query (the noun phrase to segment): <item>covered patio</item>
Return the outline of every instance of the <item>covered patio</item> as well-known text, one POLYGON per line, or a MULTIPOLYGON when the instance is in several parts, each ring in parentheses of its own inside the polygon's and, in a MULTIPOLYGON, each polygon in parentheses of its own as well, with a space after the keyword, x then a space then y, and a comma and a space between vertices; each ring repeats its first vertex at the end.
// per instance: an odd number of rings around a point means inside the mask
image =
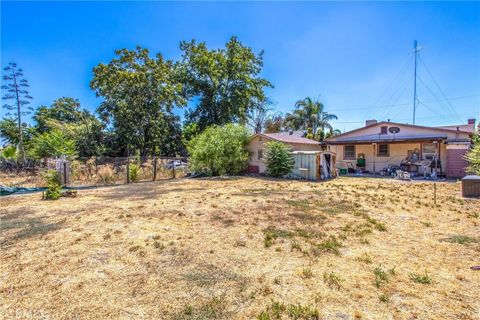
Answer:
POLYGON ((413 136, 397 138, 393 137, 376 135, 376 137, 351 137, 329 142, 329 149, 337 153, 338 162, 336 167, 346 169, 348 174, 368 174, 382 176, 393 176, 397 170, 408 172, 412 178, 417 177, 438 177, 446 175, 447 141, 447 135, 437 135, 413 136))

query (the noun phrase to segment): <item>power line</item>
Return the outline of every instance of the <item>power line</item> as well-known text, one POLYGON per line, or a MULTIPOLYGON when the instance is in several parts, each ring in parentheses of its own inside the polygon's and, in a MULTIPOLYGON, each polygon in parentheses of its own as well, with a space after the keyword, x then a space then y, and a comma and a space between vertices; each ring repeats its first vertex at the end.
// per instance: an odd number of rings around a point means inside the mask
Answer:
POLYGON ((433 76, 429 69, 426 65, 423 59, 420 59, 421 62, 430 77, 433 81, 444 98, 448 105, 451 109, 454 114, 458 116, 456 112, 454 107, 451 104, 443 91, 438 83, 433 76))
MULTIPOLYGON (((462 121, 459 116, 458 116, 453 112, 441 101, 438 104, 439 107, 450 117, 456 121, 462 121)), ((431 89, 421 77, 419 77, 420 82, 430 93, 434 98, 438 99, 438 97, 435 92, 431 89)))
MULTIPOLYGON (((408 55, 406 59, 402 65, 399 71, 389 84, 388 84, 382 92, 382 93, 370 109, 373 109, 371 113, 369 115, 370 118, 374 116, 375 114, 379 109, 378 105, 382 99, 396 81, 402 79, 406 72, 408 64, 411 60, 411 57, 408 55)), ((391 98, 388 99, 384 101, 387 101, 391 98)))
POLYGON ((445 104, 441 102, 441 99, 439 99, 435 92, 425 83, 421 77, 417 77, 420 81, 425 87, 434 97, 435 98, 440 101, 439 105, 443 108, 443 110, 449 114, 452 118, 462 122, 461 118, 454 112, 448 108, 445 104))
MULTIPOLYGON (((341 109, 333 108, 331 110, 335 112, 340 111, 363 110, 371 109, 374 107, 371 106, 367 107, 342 107, 341 109)), ((480 94, 473 94, 471 95, 459 96, 448 98, 448 100, 455 100, 466 99, 480 96, 480 94)), ((411 102, 406 102, 404 103, 394 104, 390 104, 378 106, 378 108, 390 107, 403 106, 411 105, 411 102)), ((441 100, 436 99, 438 100, 429 100, 425 102, 430 103, 444 101, 444 99, 439 99, 441 100)))
MULTIPOLYGON (((396 89, 389 97, 386 101, 392 101, 394 106, 398 101, 399 99, 403 94, 411 79, 411 77, 406 77, 408 78, 403 79, 403 81, 399 83, 399 85, 396 89), (395 99, 393 98, 396 97, 395 99)), ((385 108, 379 108, 372 114, 381 117, 383 117, 381 116, 390 110, 385 110, 385 108)))
POLYGON ((425 107, 434 114, 437 114, 443 118, 444 119, 448 121, 449 119, 443 114, 438 114, 438 112, 436 111, 432 108, 431 108, 423 102, 419 100, 418 99, 419 104, 423 105, 425 107))
MULTIPOLYGON (((405 84, 403 88, 397 98, 397 100, 404 95, 405 92, 408 87, 409 82, 410 84, 410 79, 413 77, 410 77, 406 80, 408 80, 405 84)), ((388 108, 384 111, 383 115, 383 119, 387 118, 391 113, 393 110, 393 108, 388 108)), ((397 114, 402 111, 404 110, 400 109, 399 112, 395 113, 397 114)))

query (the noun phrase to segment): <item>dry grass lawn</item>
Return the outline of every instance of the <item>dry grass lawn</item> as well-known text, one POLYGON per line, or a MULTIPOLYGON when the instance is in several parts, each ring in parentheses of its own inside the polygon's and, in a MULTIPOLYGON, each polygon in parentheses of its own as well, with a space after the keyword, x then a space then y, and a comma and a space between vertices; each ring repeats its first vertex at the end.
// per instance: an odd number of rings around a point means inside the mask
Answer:
POLYGON ((39 194, 0 198, 0 262, 0 314, 7 319, 317 319, 480 319, 480 272, 469 268, 480 263, 480 200, 461 199, 459 183, 438 183, 438 206, 433 205, 433 182, 406 182, 378 179, 344 178, 319 183, 240 177, 211 179, 181 179, 79 191, 78 198, 63 198, 57 201, 42 201, 39 194))

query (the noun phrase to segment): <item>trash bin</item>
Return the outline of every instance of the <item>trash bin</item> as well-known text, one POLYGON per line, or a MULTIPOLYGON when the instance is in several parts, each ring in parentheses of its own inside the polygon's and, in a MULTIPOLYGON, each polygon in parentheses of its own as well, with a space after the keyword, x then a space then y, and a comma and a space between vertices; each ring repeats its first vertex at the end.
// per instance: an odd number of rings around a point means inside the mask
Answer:
POLYGON ((480 197, 480 176, 476 175, 469 175, 462 178, 462 196, 465 197, 480 197))

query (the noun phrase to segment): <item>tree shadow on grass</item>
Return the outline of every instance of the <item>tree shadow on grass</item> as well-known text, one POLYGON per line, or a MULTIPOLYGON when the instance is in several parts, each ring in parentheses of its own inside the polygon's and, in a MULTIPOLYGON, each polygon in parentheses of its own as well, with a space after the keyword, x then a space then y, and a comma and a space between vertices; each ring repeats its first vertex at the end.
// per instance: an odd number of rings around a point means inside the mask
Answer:
POLYGON ((65 220, 52 223, 45 221, 45 217, 39 217, 31 216, 32 212, 28 210, 22 209, 5 215, 0 216, 0 247, 6 247, 12 245, 19 241, 26 239, 44 235, 52 231, 57 230, 64 224, 65 220))

